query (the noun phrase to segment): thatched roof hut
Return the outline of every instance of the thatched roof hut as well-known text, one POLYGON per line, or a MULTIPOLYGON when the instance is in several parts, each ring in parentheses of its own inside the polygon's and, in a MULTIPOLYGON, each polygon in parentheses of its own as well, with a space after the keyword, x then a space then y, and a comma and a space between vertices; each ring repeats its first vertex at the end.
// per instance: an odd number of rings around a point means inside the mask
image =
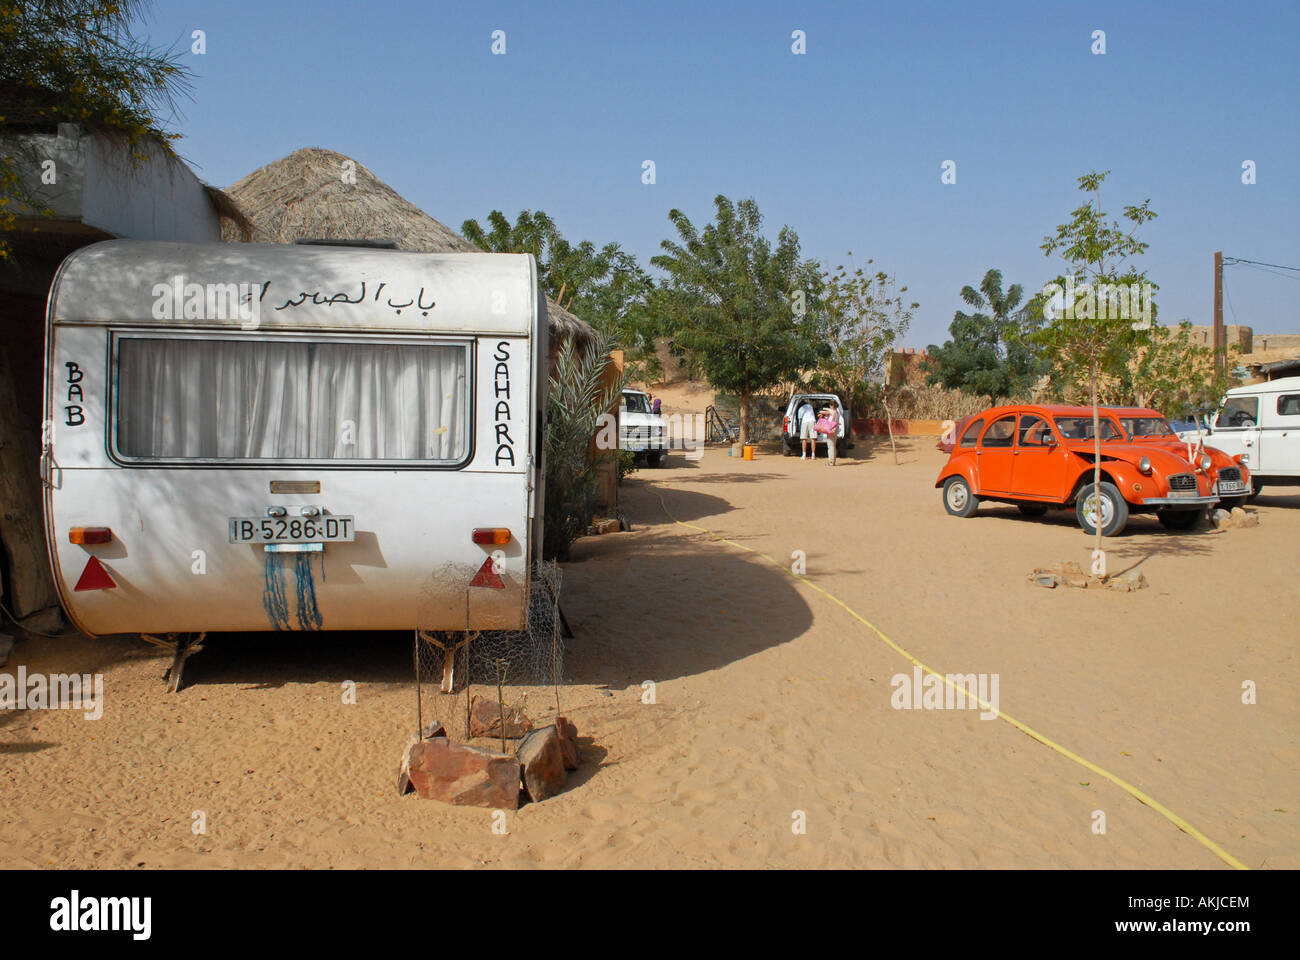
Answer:
MULTIPOLYGON (((359 162, 337 152, 318 148, 304 148, 256 170, 225 190, 252 224, 252 236, 243 236, 232 226, 223 228, 223 240, 290 243, 300 239, 391 240, 402 250, 421 252, 474 252, 477 247, 400 196, 359 162)), ((595 333, 587 323, 547 299, 552 341, 575 334, 583 341, 595 333)))

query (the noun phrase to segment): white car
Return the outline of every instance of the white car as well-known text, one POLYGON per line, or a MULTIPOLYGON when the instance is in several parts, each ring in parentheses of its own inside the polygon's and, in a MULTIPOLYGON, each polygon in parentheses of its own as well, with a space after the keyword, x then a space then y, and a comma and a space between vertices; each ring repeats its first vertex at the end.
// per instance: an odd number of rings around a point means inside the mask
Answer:
MULTIPOLYGON (((784 456, 791 456, 801 450, 798 417, 798 411, 806 402, 812 406, 815 415, 829 405, 834 405, 838 412, 839 427, 837 432, 839 452, 843 457, 845 450, 853 448, 853 443, 844 441, 852 436, 847 427, 849 420, 849 412, 844 406, 837 395, 821 393, 796 393, 791 397, 784 415, 782 429, 782 451, 784 456)), ((824 435, 814 433, 815 442, 824 445, 826 441, 824 435)))
POLYGON ((642 391, 625 389, 621 395, 619 420, 620 448, 634 453, 639 458, 643 456, 649 465, 655 467, 662 466, 667 456, 668 440, 662 415, 653 411, 650 397, 642 391))
POLYGON ((1230 455, 1241 454, 1252 475, 1254 496, 1265 486, 1300 486, 1300 376, 1275 379, 1267 382, 1238 387, 1227 391, 1209 427, 1212 444, 1230 455))

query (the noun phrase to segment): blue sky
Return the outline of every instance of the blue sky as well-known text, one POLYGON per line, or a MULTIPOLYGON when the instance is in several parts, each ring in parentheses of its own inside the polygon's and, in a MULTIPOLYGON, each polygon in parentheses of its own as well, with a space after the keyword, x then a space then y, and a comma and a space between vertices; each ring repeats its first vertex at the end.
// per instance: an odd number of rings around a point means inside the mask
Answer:
MULTIPOLYGON (((1108 212, 1149 198, 1159 218, 1143 230, 1161 321, 1210 322, 1214 253, 1300 267, 1299 3, 1160 3, 764 2, 454 3, 305 0, 162 0, 142 29, 155 43, 176 43, 195 75, 194 96, 170 126, 184 136, 178 147, 206 181, 223 186, 301 146, 326 147, 354 157, 419 207, 452 228, 492 210, 545 209, 570 240, 617 241, 646 263, 672 231, 666 213, 675 206, 704 224, 717 194, 756 198, 772 237, 784 223, 798 231, 804 255, 838 265, 848 250, 897 276, 921 306, 906 343, 919 346, 944 339, 962 288, 994 265, 1032 292, 1060 270, 1038 244, 1080 201, 1075 179, 1089 169, 1112 170, 1102 196, 1108 212), (188 54, 194 29, 206 31, 206 54, 188 54), (491 33, 505 30, 506 55, 491 55, 491 33), (805 30, 807 54, 793 55, 791 33, 805 30), (656 184, 641 183, 642 161, 655 161, 656 184), (1105 30, 1106 54, 1092 54, 1093 30, 1105 30), (1240 182, 1245 159, 1256 162, 1256 184, 1240 182), (941 184, 942 163, 956 163, 956 184, 941 184)), ((1300 275, 1238 266, 1227 269, 1225 319, 1253 325, 1257 333, 1300 332, 1300 275)))

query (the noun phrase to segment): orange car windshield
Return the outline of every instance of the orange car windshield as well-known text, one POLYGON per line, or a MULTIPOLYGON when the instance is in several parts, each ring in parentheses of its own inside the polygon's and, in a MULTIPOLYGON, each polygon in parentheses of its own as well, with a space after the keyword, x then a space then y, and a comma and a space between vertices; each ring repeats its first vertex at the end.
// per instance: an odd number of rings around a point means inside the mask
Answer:
POLYGON ((1172 429, 1164 418, 1156 417, 1145 417, 1131 418, 1123 417, 1120 422, 1131 438, 1137 439, 1160 438, 1167 438, 1177 439, 1177 435, 1172 429))
MULTIPOLYGON (((1065 440, 1090 440, 1094 438, 1093 427, 1093 419, 1089 416, 1079 417, 1054 417, 1057 429, 1065 440)), ((1101 440, 1106 441, 1121 439, 1121 435, 1114 422, 1107 418, 1101 417, 1100 422, 1101 440)))

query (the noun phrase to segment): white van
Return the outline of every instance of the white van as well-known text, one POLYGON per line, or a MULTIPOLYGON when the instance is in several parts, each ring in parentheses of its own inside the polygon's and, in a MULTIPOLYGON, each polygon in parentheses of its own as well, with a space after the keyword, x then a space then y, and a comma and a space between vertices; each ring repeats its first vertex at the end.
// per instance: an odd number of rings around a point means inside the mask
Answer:
POLYGON ((1210 426, 1211 444, 1232 456, 1240 453, 1252 474, 1254 495, 1265 486, 1300 486, 1300 377, 1288 377, 1231 389, 1227 391, 1210 426))
POLYGON ((425 254, 342 246, 162 243, 115 240, 84 247, 63 261, 48 296, 42 473, 46 532, 55 582, 70 619, 87 634, 292 630, 464 630, 525 628, 531 561, 541 549, 543 422, 547 373, 547 319, 531 255, 425 254))

